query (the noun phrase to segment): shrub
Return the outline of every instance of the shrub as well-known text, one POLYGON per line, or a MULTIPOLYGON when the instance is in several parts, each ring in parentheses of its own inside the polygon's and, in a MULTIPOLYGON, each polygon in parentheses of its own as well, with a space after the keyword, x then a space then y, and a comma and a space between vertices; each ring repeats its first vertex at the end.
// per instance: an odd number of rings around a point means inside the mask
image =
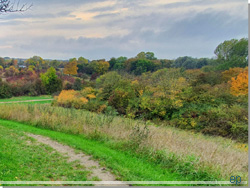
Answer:
POLYGON ((244 108, 239 105, 236 104, 230 107, 227 105, 221 105, 217 108, 213 108, 207 112, 202 115, 199 119, 198 125, 200 128, 202 133, 215 135, 220 136, 229 137, 235 139, 241 140, 245 142, 247 141, 248 133, 248 113, 247 109, 244 108))
POLYGON ((63 90, 57 98, 56 103, 57 105, 68 108, 74 107, 74 108, 78 109, 82 108, 84 104, 88 103, 88 100, 84 97, 81 96, 77 91, 71 90, 63 90))
POLYGON ((8 84, 3 82, 0 80, 0 98, 3 98, 1 99, 6 98, 11 98, 12 97, 12 93, 11 88, 8 84))

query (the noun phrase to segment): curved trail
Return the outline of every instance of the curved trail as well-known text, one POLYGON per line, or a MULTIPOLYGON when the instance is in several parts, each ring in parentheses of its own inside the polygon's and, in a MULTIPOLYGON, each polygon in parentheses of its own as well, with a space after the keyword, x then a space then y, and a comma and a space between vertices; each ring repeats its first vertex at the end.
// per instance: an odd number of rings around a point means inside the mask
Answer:
POLYGON ((68 162, 70 162, 78 160, 80 163, 82 165, 86 167, 86 169, 92 172, 89 178, 97 177, 103 181, 115 181, 116 179, 116 177, 104 168, 99 165, 99 163, 93 160, 91 160, 91 156, 85 155, 85 154, 81 152, 77 154, 76 154, 74 149, 70 147, 59 143, 50 139, 50 138, 39 135, 35 135, 30 133, 27 133, 28 136, 33 138, 39 142, 47 145, 54 149, 58 152, 62 154, 67 157, 68 157, 68 162))

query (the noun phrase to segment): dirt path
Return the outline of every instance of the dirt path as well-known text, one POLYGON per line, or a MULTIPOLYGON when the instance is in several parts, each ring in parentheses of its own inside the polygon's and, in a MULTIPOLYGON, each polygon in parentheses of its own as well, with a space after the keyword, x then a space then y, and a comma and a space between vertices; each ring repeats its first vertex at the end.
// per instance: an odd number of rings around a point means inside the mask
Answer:
POLYGON ((106 168, 101 167, 98 162, 91 160, 91 156, 86 155, 82 153, 76 154, 74 149, 70 147, 59 143, 50 139, 50 138, 32 134, 28 133, 27 135, 37 140, 39 142, 48 145, 54 149, 58 152, 62 154, 67 157, 69 162, 76 161, 76 160, 80 161, 80 164, 86 167, 87 170, 92 172, 90 176, 90 178, 95 177, 97 177, 103 181, 115 181, 116 179, 116 177, 105 169, 106 168))
POLYGON ((0 102, 0 104, 5 103, 14 103, 27 102, 32 102, 45 101, 54 100, 52 99, 39 99, 35 100, 31 100, 19 101, 12 101, 4 102, 0 102))

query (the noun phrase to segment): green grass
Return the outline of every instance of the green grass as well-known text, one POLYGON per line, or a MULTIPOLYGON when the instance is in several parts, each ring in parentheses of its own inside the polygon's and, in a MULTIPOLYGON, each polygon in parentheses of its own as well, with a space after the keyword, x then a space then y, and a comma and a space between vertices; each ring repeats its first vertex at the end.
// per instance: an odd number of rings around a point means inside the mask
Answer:
POLYGON ((34 97, 30 96, 27 96, 15 97, 7 99, 0 99, 0 102, 9 102, 20 101, 33 100, 48 99, 52 99, 52 97, 48 95, 43 95, 45 96, 32 96, 34 97))
POLYGON ((131 155, 149 163, 164 169, 171 173, 176 173, 182 177, 193 180, 229 180, 231 175, 239 175, 246 181, 248 173, 247 167, 248 163, 247 152, 235 147, 234 143, 226 139, 210 137, 201 135, 194 135, 189 132, 172 128, 162 127, 157 127, 146 124, 151 133, 147 138, 142 131, 146 123, 125 118, 117 117, 112 117, 81 110, 70 109, 58 107, 52 107, 48 104, 40 105, 35 105, 18 104, 14 105, 6 105, 0 106, 0 118, 8 120, 12 120, 26 124, 30 126, 61 132, 71 135, 81 135, 86 140, 98 141, 113 150, 131 155), (139 132, 135 129, 138 125, 142 126, 139 132))
MULTIPOLYGON (((194 180, 192 176, 184 176, 175 172, 172 172, 168 169, 164 168, 160 165, 149 161, 145 158, 141 158, 137 156, 130 151, 124 152, 126 151, 117 150, 111 147, 112 143, 102 143, 98 141, 88 139, 81 135, 74 135, 62 133, 44 129, 34 127, 24 124, 11 121, 4 120, 0 120, 0 125, 13 130, 14 132, 18 132, 21 134, 25 134, 22 132, 28 132, 41 135, 46 136, 77 149, 82 151, 88 154, 93 156, 93 158, 98 159, 102 165, 104 165, 112 171, 116 175, 120 177, 120 180, 127 181, 189 181, 194 180)), ((8 157, 2 156, 6 161, 8 164, 8 157)), ((38 175, 36 181, 41 180, 38 175)), ((44 163, 40 163, 41 166, 44 163)), ((19 148, 15 148, 14 150, 19 148)), ((19 176, 23 174, 21 173, 19 176)), ((200 181, 203 179, 199 179, 200 181)))
POLYGON ((14 129, 10 126, 0 126, 0 177, 0 181, 60 181, 66 181, 87 180, 87 176, 89 172, 86 171, 84 167, 80 166, 78 162, 67 162, 67 158, 56 152, 51 152, 54 150, 46 145, 40 144, 36 144, 34 139, 27 137, 24 132, 16 128, 14 129))

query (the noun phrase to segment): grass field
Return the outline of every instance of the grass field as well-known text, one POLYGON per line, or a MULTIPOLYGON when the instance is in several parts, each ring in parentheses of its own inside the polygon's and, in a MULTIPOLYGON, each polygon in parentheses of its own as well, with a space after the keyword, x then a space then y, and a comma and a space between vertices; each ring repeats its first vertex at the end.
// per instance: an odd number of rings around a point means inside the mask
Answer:
POLYGON ((153 162, 149 162, 146 158, 142 158, 136 157, 133 153, 129 152, 120 151, 112 148, 112 143, 107 143, 105 144, 98 141, 89 140, 83 136, 67 134, 43 129, 32 127, 24 124, 11 121, 0 120, 1 150, 5 151, 1 156, 1 161, 5 161, 0 164, 0 180, 14 180, 34 180, 38 181, 45 180, 59 180, 66 179, 69 181, 85 181, 87 172, 78 170, 72 170, 76 164, 67 164, 64 158, 60 157, 60 155, 51 153, 51 149, 45 146, 34 146, 31 144, 27 144, 27 140, 32 143, 32 139, 25 137, 25 132, 46 136, 91 155, 112 171, 120 180, 127 181, 182 181, 195 180, 192 175, 183 176, 182 174, 174 173, 169 169, 163 168, 159 165, 153 162))
POLYGON ((45 96, 28 96, 14 97, 7 99, 0 99, 0 102, 9 102, 20 101, 35 100, 49 99, 53 99, 52 97, 48 95, 43 95, 45 96))
POLYGON ((0 123, 0 162, 0 180, 5 181, 33 181, 38 180, 42 181, 71 180, 87 180, 88 172, 76 162, 67 162, 65 157, 56 152, 52 152, 53 150, 49 147, 45 145, 39 145, 34 142, 34 140, 26 136, 23 131, 21 131, 10 126, 3 126, 0 123))

